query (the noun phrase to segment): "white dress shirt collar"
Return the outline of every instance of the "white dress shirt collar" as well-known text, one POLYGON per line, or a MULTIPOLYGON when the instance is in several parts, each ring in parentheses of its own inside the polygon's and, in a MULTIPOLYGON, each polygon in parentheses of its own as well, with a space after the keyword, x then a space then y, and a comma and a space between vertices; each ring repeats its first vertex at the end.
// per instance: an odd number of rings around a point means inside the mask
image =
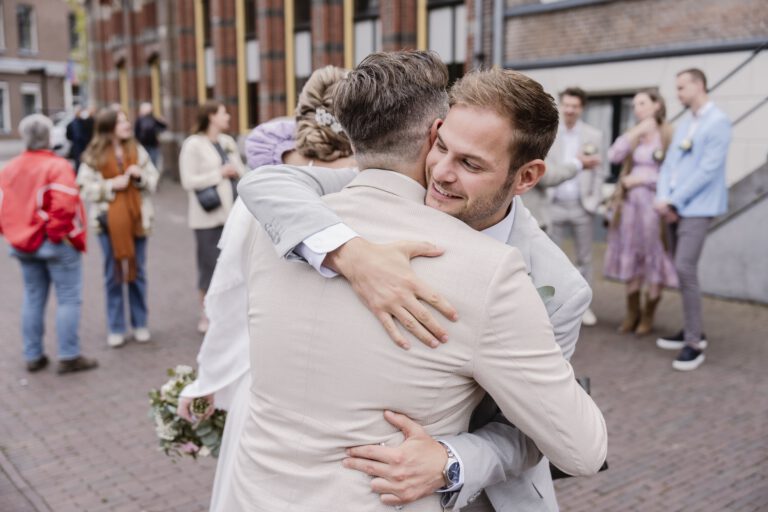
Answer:
POLYGON ((496 224, 485 229, 481 232, 496 240, 505 243, 509 240, 513 226, 516 205, 516 201, 513 199, 509 212, 506 217, 496 224))

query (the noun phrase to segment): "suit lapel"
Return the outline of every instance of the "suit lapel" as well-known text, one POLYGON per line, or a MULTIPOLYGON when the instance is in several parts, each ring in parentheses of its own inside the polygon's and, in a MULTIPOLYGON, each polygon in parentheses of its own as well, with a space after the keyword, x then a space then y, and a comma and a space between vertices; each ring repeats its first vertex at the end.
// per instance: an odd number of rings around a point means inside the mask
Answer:
POLYGON ((530 238, 531 240, 530 226, 536 224, 530 216, 530 214, 526 208, 521 197, 517 196, 515 199, 515 211, 512 228, 509 237, 507 241, 507 245, 517 248, 521 253, 526 265, 527 271, 531 273, 531 261, 530 238))

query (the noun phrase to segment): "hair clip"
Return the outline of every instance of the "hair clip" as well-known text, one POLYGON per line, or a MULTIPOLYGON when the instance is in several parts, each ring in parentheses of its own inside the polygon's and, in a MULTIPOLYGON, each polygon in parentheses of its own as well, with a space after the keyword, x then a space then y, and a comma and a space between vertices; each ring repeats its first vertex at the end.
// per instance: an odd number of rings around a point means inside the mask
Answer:
POLYGON ((343 128, 336 118, 331 113, 327 111, 323 108, 317 108, 315 114, 315 119, 319 126, 329 126, 334 133, 341 133, 343 130, 343 128))

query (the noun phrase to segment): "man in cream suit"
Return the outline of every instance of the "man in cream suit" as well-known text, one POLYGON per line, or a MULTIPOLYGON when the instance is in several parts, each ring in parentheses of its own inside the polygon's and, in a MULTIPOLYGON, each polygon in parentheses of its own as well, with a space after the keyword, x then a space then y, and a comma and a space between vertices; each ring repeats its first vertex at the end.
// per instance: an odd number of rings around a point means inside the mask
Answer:
POLYGON ((704 350, 707 344, 702 328, 701 294, 697 274, 698 262, 712 218, 727 212, 726 163, 731 136, 731 124, 726 115, 709 100, 705 75, 701 70, 693 68, 679 72, 676 78, 678 98, 692 113, 680 122, 659 175, 656 210, 671 224, 674 237, 675 267, 679 278, 684 317, 684 328, 679 333, 658 338, 657 345, 661 348, 680 351, 672 367, 681 371, 694 370, 704 362, 704 350))
MULTIPOLYGON (((549 223, 551 237, 561 248, 569 230, 573 231, 577 267, 587 282, 592 286, 593 271, 592 266, 592 255, 594 215, 602 199, 601 188, 607 175, 606 167, 603 163, 602 132, 580 120, 586 101, 586 94, 581 88, 571 87, 564 90, 560 95, 561 122, 555 142, 547 157, 547 168, 562 170, 567 168, 576 175, 547 190, 550 200, 549 209, 531 210, 544 224, 549 223)), ((583 325, 593 326, 597 320, 591 309, 587 309, 583 317, 583 325)))
MULTIPOLYGON (((569 473, 586 474, 597 471, 605 456, 605 426, 599 411, 574 381, 572 372, 554 341, 548 317, 528 276, 520 252, 499 244, 454 219, 423 205, 424 187, 422 172, 431 141, 421 139, 434 118, 443 115, 446 71, 435 55, 418 51, 369 56, 340 86, 336 99, 339 119, 351 138, 362 172, 345 190, 324 200, 358 234, 378 243, 404 239, 429 239, 447 248, 443 258, 413 262, 419 275, 461 311, 461 319, 447 329, 452 341, 434 351, 418 344, 408 353, 386 342, 387 334, 356 298, 345 280, 327 280, 306 267, 281 261, 270 250, 266 232, 254 227, 249 274, 253 384, 250 415, 241 441, 227 510, 388 510, 369 489, 370 481, 364 474, 343 468, 346 446, 399 443, 401 436, 381 418, 381 410, 396 409, 423 423, 428 434, 443 435, 466 430, 471 410, 488 390, 507 417, 532 438, 522 455, 531 465, 537 458, 533 442, 560 467, 569 473)), ((540 158, 518 151, 480 171, 484 178, 508 189, 542 170, 546 149, 533 148, 540 158)), ((509 123, 497 113, 485 119, 496 127, 497 139, 487 142, 495 146, 509 144, 509 123)), ((408 510, 440 510, 440 500, 434 494, 409 506, 408 510)), ((462 191, 451 187, 448 198, 465 192, 470 200, 479 198, 472 188, 462 191)), ((553 127, 556 117, 548 115, 544 102, 540 122, 553 127)), ((453 107, 460 116, 472 114, 472 107, 453 107)), ((265 230, 279 240, 278 225, 265 230)))
MULTIPOLYGON (((557 506, 547 460, 543 460, 535 468, 527 469, 526 441, 524 436, 501 417, 492 401, 485 401, 474 414, 473 433, 441 437, 461 462, 460 482, 444 500, 447 505, 464 508, 471 499, 474 505, 491 500, 495 511, 556 511, 557 506), (475 500, 482 489, 486 492, 475 500)), ((353 170, 278 167, 259 169, 241 182, 240 196, 271 235, 279 255, 289 257, 300 254, 327 276, 327 269, 320 267, 326 254, 353 236, 340 217, 320 201, 320 195, 336 192, 356 177, 353 170)), ((578 336, 581 318, 591 299, 590 289, 562 252, 540 229, 517 195, 532 187, 541 173, 522 183, 518 183, 492 208, 486 208, 484 216, 470 215, 464 210, 440 203, 441 196, 427 197, 427 204, 470 218, 467 222, 487 235, 520 249, 535 287, 554 287, 554 295, 545 301, 557 342, 568 359, 572 355, 578 336)), ((471 155, 493 161, 507 159, 507 144, 485 147, 483 143, 493 137, 495 126, 486 124, 483 116, 495 111, 477 106, 468 119, 461 108, 452 110, 439 128, 439 137, 426 160, 430 187, 460 191, 457 182, 471 179, 479 173, 467 169, 471 155), (473 125, 473 130, 462 129, 473 125)), ((445 448, 422 435, 405 442, 399 449, 402 460, 421 461, 436 459, 435 464, 423 463, 416 467, 380 463, 388 457, 373 447, 361 449, 374 451, 367 457, 381 464, 381 478, 398 472, 400 476, 389 502, 403 503, 432 492, 443 485, 441 473, 445 459, 445 448), (414 476, 403 479, 404 473, 414 476)), ((513 81, 531 80, 523 76, 497 71, 469 75, 453 88, 453 102, 472 105, 472 92, 495 86, 499 75, 513 81)), ((357 257, 359 275, 370 281, 391 259, 382 258, 374 251, 357 257)), ((367 288, 373 290, 389 287, 410 270, 397 267, 367 288)), ((367 286, 350 273, 345 275, 370 306, 377 298, 365 291, 367 286)), ((483 182, 479 190, 490 195, 498 194, 499 184, 483 182)), ((538 133, 531 126, 518 126, 517 130, 528 141, 538 133)), ((414 430, 414 424, 400 416, 395 424, 414 430)), ((408 301, 393 307, 402 311, 411 306, 408 301)), ((503 93, 514 97, 515 89, 503 93)), ((376 251, 385 252, 385 247, 377 247, 376 251)), ((515 125, 515 117, 507 120, 515 125)))

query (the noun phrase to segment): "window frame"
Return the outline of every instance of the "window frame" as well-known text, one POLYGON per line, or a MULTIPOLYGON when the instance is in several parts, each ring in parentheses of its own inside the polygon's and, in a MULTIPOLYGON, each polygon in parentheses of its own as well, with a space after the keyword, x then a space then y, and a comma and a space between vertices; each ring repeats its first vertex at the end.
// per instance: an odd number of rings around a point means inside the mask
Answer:
POLYGON ((0 82, 0 88, 3 92, 3 102, 0 106, 0 117, 2 117, 3 125, 0 129, 0 134, 8 134, 12 132, 11 125, 10 100, 9 96, 10 94, 10 90, 8 82, 0 82))
POLYGON ((41 84, 33 82, 23 82, 20 87, 20 102, 23 108, 23 97, 26 95, 34 95, 35 99, 33 112, 29 113, 22 113, 22 117, 35 113, 42 113, 42 88, 41 84))
POLYGON ((36 12, 34 6, 29 4, 20 3, 16 5, 16 17, 18 50, 20 53, 31 54, 37 53, 39 50, 37 28, 37 21, 36 12), (20 10, 24 8, 29 9, 30 29, 30 43, 31 47, 29 48, 22 46, 19 18, 20 10))
POLYGON ((4 0, 0 0, 0 53, 6 49, 5 33, 4 22, 5 24, 4 9, 4 0))

